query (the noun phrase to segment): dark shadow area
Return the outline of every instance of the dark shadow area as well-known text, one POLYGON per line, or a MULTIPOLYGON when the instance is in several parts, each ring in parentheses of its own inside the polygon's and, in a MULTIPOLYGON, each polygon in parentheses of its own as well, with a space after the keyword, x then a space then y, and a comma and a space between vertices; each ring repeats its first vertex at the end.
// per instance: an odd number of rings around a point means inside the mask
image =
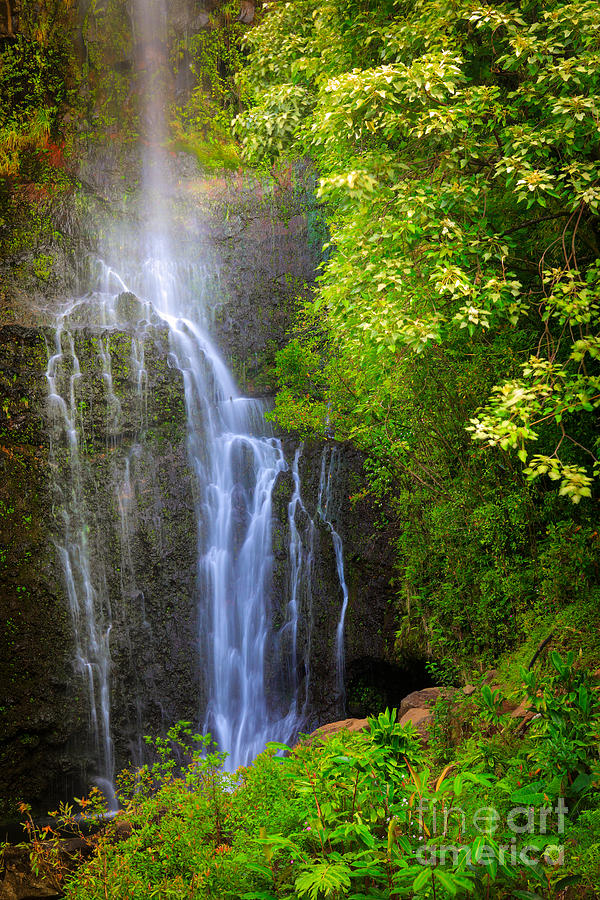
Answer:
POLYGON ((426 667, 426 658, 414 658, 405 660, 403 665, 397 665, 375 658, 363 657, 354 661, 348 666, 346 682, 347 712, 349 716, 361 718, 381 712, 387 707, 391 708, 398 707, 401 700, 413 691, 434 685, 432 678, 426 667))

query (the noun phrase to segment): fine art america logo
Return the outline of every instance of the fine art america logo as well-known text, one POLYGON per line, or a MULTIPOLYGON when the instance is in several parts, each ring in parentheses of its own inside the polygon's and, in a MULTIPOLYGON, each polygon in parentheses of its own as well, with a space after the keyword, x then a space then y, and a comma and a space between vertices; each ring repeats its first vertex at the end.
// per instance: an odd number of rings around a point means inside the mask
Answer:
POLYGON ((541 863, 560 867, 564 862, 564 845, 553 840, 564 833, 568 809, 562 796, 554 807, 513 806, 504 817, 493 807, 481 807, 471 816, 467 817, 460 807, 443 808, 437 800, 429 801, 423 798, 417 806, 420 823, 427 814, 429 833, 425 842, 424 826, 420 827, 420 839, 424 844, 416 851, 416 861, 424 866, 456 865, 461 858, 470 866, 485 866, 495 861, 500 865, 513 865, 535 866, 541 863), (469 846, 442 843, 444 836, 448 834, 449 827, 458 825, 461 833, 466 833, 471 825, 480 836, 469 846), (512 837, 503 843, 496 842, 494 835, 500 829, 512 833, 512 837))

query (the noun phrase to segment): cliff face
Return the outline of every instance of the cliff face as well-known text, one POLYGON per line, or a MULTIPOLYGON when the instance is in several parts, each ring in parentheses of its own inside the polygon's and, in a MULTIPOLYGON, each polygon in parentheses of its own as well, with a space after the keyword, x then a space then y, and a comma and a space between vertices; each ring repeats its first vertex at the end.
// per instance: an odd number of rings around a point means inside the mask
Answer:
POLYGON ((22 798, 25 786, 36 797, 48 790, 46 771, 51 770, 56 778, 68 780, 74 768, 66 753, 70 737, 80 730, 85 712, 72 689, 70 621, 50 536, 52 511, 48 465, 48 442, 43 413, 46 392, 44 374, 46 355, 44 335, 37 330, 14 326, 0 329, 0 379, 2 402, 2 422, 0 434, 0 482, 1 578, 0 682, 2 686, 2 704, 0 708, 0 793, 6 802, 22 798))
MULTIPOLYGON (((167 365, 168 337, 158 328, 145 341, 148 378, 148 428, 141 439, 135 428, 137 392, 132 383, 130 364, 131 334, 93 332, 82 328, 72 338, 84 377, 76 394, 85 438, 85 456, 81 463, 82 496, 96 583, 102 583, 112 619, 111 639, 113 718, 117 757, 122 763, 135 752, 140 733, 157 732, 165 722, 194 717, 200 693, 193 598, 196 545, 191 483, 187 467, 185 414, 180 373, 167 365), (111 352, 114 392, 120 400, 123 413, 120 431, 109 435, 106 393, 98 350, 101 341, 111 352), (130 479, 129 516, 135 524, 125 536, 118 476, 132 452, 135 463, 130 479)), ((0 792, 6 800, 25 797, 34 801, 74 791, 90 764, 90 709, 84 676, 76 667, 73 626, 63 568, 58 557, 64 542, 64 492, 71 490, 69 476, 60 473, 69 451, 52 447, 45 369, 55 341, 51 329, 6 326, 0 329, 0 388, 3 399, 0 454, 3 476, 0 492, 3 555, 0 576, 0 600, 5 623, 0 638, 0 679, 3 685, 0 739, 0 792)))
MULTIPOLYGON (((183 377, 169 357, 169 336, 159 322, 144 322, 135 297, 123 295, 123 326, 108 328, 74 317, 60 339, 65 358, 56 377, 61 399, 73 421, 61 421, 61 403, 49 399, 48 361, 56 351, 55 317, 73 298, 90 291, 90 269, 111 235, 143 229, 145 211, 135 205, 142 163, 135 134, 135 55, 129 3, 91 4, 80 2, 78 48, 89 67, 89 83, 81 85, 80 109, 70 112, 75 151, 67 162, 59 187, 23 184, 11 194, 10 235, 3 225, 0 267, 0 579, 0 817, 10 814, 16 800, 25 799, 40 811, 83 789, 98 757, 100 696, 91 697, 88 683, 97 658, 82 658, 66 558, 78 572, 80 594, 87 577, 95 593, 99 630, 109 635, 110 663, 104 675, 110 694, 110 726, 116 767, 143 759, 142 735, 162 732, 178 719, 199 723, 205 699, 198 645, 197 546, 193 477, 189 470, 183 377), (76 423, 78 449, 69 444, 69 426, 76 423), (143 390, 135 361, 143 350, 143 390)), ((291 168, 269 183, 242 173, 206 177, 188 156, 169 154, 178 251, 201 269, 210 331, 245 395, 267 397, 275 392, 273 365, 276 352, 285 342, 298 295, 311 288, 324 231, 307 172, 291 168)), ((393 655, 393 629, 388 613, 391 560, 388 536, 374 527, 374 511, 363 501, 352 507, 348 499, 362 480, 362 461, 349 448, 337 448, 340 462, 330 500, 345 551, 347 700, 350 711, 368 711, 394 698, 401 674, 379 667, 393 655)), ((331 529, 319 514, 323 453, 332 447, 305 445, 299 463, 303 511, 296 522, 311 581, 300 599, 298 671, 290 674, 302 695, 307 729, 346 712, 336 681, 336 633, 343 597, 331 529)), ((271 655, 287 651, 277 640, 290 594, 289 546, 292 539, 288 508, 295 489, 291 471, 299 442, 282 434, 288 467, 275 487, 273 533, 275 567, 271 604, 273 632, 271 655)), ((219 0, 169 3, 170 40, 180 40, 189 32, 220 27, 219 0)), ((241 2, 240 22, 251 23, 253 3, 241 2)), ((176 73, 171 89, 185 93, 191 86, 176 73)))
MULTIPOLYGON (((146 213, 136 198, 141 176, 136 68, 140 61, 132 30, 132 5, 111 0, 97 5, 80 0, 74 46, 88 73, 77 102, 60 123, 71 136, 70 157, 63 145, 49 148, 48 160, 57 180, 6 185, 0 252, 0 680, 0 818, 12 814, 15 800, 28 800, 39 812, 83 789, 97 765, 102 700, 98 686, 99 656, 81 654, 83 626, 73 602, 72 572, 80 594, 91 584, 99 632, 108 634, 109 664, 103 675, 110 694, 110 730, 116 767, 143 759, 143 734, 158 734, 179 719, 199 723, 205 699, 198 645, 197 544, 193 477, 189 470, 183 377, 169 356, 169 335, 159 321, 146 322, 136 298, 123 292, 120 327, 92 326, 87 316, 73 316, 59 339, 64 356, 52 382, 45 376, 49 359, 57 352, 56 317, 75 298, 90 291, 90 271, 111 240, 118 245, 128 231, 143 231, 146 213), (77 445, 69 444, 70 427, 78 433, 77 445), (143 354, 144 381, 140 383, 139 354, 143 354)), ((324 236, 320 211, 311 192, 311 176, 298 165, 269 182, 238 172, 207 177, 188 156, 169 152, 171 203, 180 255, 200 270, 209 329, 245 395, 267 397, 275 392, 274 354, 285 343, 297 297, 311 286, 324 236)), ((305 445, 298 463, 303 507, 292 536, 288 508, 294 492, 293 463, 299 442, 282 434, 288 466, 275 488, 273 510, 272 658, 288 651, 278 639, 290 593, 290 542, 298 538, 306 559, 305 584, 300 601, 298 671, 289 675, 303 697, 307 729, 346 712, 336 681, 336 631, 344 598, 331 530, 319 513, 323 456, 332 446, 305 445)), ((392 699, 401 674, 380 668, 393 654, 393 628, 388 612, 391 559, 388 536, 374 527, 375 512, 363 501, 352 507, 348 499, 362 481, 362 460, 351 450, 339 447, 339 466, 329 501, 345 551, 344 569, 348 590, 345 643, 347 696, 349 711, 367 711, 392 699)), ((220 14, 223 0, 178 0, 168 4, 170 53, 180 61, 168 89, 184 104, 194 88, 186 36, 231 26, 232 14, 220 14)), ((19 28, 19 3, 9 2, 0 17, 0 36, 19 28)), ((252 24, 254 3, 242 1, 236 14, 243 27, 252 24)))
MULTIPOLYGON (((88 268, 87 253, 107 230, 111 212, 103 208, 90 237, 73 218, 71 244, 43 243, 21 251, 2 271, 3 321, 0 331, 0 523, 3 551, 0 561, 0 614, 5 622, 0 638, 0 680, 4 688, 0 716, 0 792, 7 815, 13 800, 26 799, 41 810, 81 789, 94 768, 90 699, 84 672, 77 662, 73 617, 62 559, 67 531, 84 533, 92 581, 101 586, 100 625, 110 621, 110 723, 116 767, 143 759, 143 734, 157 734, 179 719, 199 723, 204 703, 201 660, 198 655, 197 541, 192 479, 188 465, 183 377, 170 361, 168 332, 158 321, 149 325, 134 295, 122 294, 119 328, 93 327, 74 315, 60 342, 69 359, 77 359, 82 376, 74 381, 74 405, 81 442, 76 478, 55 405, 49 404, 48 359, 56 350, 55 315, 74 294, 85 289, 88 268), (141 393, 135 362, 142 348, 146 383, 141 393)), ((285 341, 296 296, 310 284, 316 265, 314 209, 286 183, 269 194, 259 181, 241 175, 202 180, 184 161, 176 209, 184 254, 202 262, 213 336, 245 393, 264 396, 274 392, 273 355, 285 341)), ((345 576, 349 593, 345 632, 347 707, 336 688, 336 631, 343 599, 331 531, 319 514, 323 452, 332 453, 330 445, 306 444, 298 462, 304 510, 297 523, 305 554, 311 555, 310 587, 301 600, 297 681, 309 728, 346 713, 370 713, 406 692, 406 675, 393 666, 393 624, 389 610, 392 557, 388 533, 376 527, 376 511, 363 499, 353 506, 348 499, 362 484, 362 459, 348 447, 336 447, 340 462, 329 490, 332 520, 343 542, 345 576)), ((292 468, 298 441, 283 434, 288 469, 276 485, 273 507, 274 578, 271 602, 274 654, 289 594, 290 501, 294 491, 292 468)), ((68 399, 73 362, 63 366, 61 395, 68 399)))
MULTIPOLYGON (((371 499, 361 494, 365 481, 363 456, 349 445, 308 441, 301 446, 298 462, 302 503, 296 515, 304 555, 312 559, 312 574, 307 592, 301 596, 302 620, 298 638, 299 643, 301 695, 306 696, 309 713, 305 726, 308 730, 347 715, 363 717, 398 704, 410 691, 431 681, 425 667, 425 656, 399 660, 395 651, 396 623, 394 611, 395 592, 391 584, 394 562, 393 528, 386 522, 385 509, 376 508, 371 499), (344 599, 332 528, 339 536, 343 550, 343 576, 348 594, 344 625, 344 693, 340 698, 336 677, 336 640, 344 599)), ((276 602, 289 591, 289 565, 285 560, 291 537, 287 510, 293 495, 292 459, 298 451, 299 443, 288 435, 284 440, 291 469, 281 475, 275 495, 276 524, 274 533, 276 621, 282 614, 276 602)))

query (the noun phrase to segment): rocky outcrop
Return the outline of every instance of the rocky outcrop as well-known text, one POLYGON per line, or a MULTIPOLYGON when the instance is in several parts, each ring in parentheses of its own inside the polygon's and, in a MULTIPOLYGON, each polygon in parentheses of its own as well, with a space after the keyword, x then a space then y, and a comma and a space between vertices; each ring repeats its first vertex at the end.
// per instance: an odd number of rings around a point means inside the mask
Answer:
MULTIPOLYGON (((96 583, 104 583, 111 610, 111 711, 117 766, 142 757, 141 735, 158 733, 178 719, 197 721, 203 690, 197 649, 196 540, 192 486, 187 460, 185 414, 181 374, 169 364, 167 332, 157 326, 148 326, 144 343, 147 378, 145 428, 140 428, 140 398, 131 367, 132 332, 74 326, 70 336, 83 376, 78 382, 79 427, 86 437, 82 476, 88 511, 87 526, 96 583), (115 494, 127 461, 132 468, 127 501, 131 522, 125 537, 121 498, 115 494), (107 351, 111 359, 113 400, 107 393, 103 370, 107 351), (115 397, 120 409, 117 422, 110 416, 115 397)), ((6 326, 0 330, 2 416, 0 423, 0 463, 4 475, 0 492, 0 526, 3 548, 0 594, 4 627, 1 637, 0 678, 5 688, 0 714, 0 792, 5 798, 44 802, 76 792, 86 772, 92 772, 92 748, 87 744, 89 708, 84 678, 74 670, 73 629, 58 552, 63 528, 61 516, 67 448, 52 441, 53 427, 48 412, 47 359, 54 350, 55 333, 49 328, 6 326)), ((318 724, 344 708, 337 694, 334 643, 342 596, 330 532, 317 515, 322 446, 307 445, 301 465, 306 506, 317 525, 311 599, 300 632, 310 681, 303 683, 310 723, 318 724)), ((357 473, 350 458, 333 490, 339 493, 339 525, 347 545, 347 575, 351 593, 347 639, 347 664, 368 655, 385 657, 392 635, 385 632, 387 556, 364 539, 365 509, 356 516, 361 527, 353 533, 346 496, 357 473)), ((276 489, 274 533, 276 568, 273 611, 288 600, 288 504, 292 488, 288 471, 276 489)), ((120 305, 136 319, 135 298, 123 295, 120 305)))
MULTIPOLYGON (((121 319, 131 321, 119 331, 79 325, 74 313, 70 335, 83 377, 76 381, 78 426, 85 439, 81 476, 94 581, 103 586, 111 613, 111 722, 117 766, 143 758, 142 734, 157 734, 179 719, 196 722, 203 705, 202 665, 197 652, 196 541, 192 483, 187 460, 185 415, 182 376, 169 360, 168 333, 157 324, 144 324, 144 363, 149 385, 141 398, 132 365, 132 346, 142 309, 134 296, 123 294, 118 300, 121 319), (111 362, 111 389, 108 393, 105 372, 107 353, 111 362), (129 483, 122 481, 126 463, 131 467, 129 483)), ((0 577, 0 603, 5 624, 0 640, 0 677, 6 688, 0 715, 0 794, 8 801, 25 798, 44 811, 55 799, 75 793, 94 768, 85 680, 74 666, 73 628, 58 551, 62 541, 64 491, 69 491, 69 457, 49 417, 46 365, 55 343, 55 332, 47 327, 6 326, 0 330, 2 416, 0 420, 0 461, 4 476, 0 493, 0 525, 4 547, 0 577)), ((391 661, 393 638, 388 609, 389 552, 383 540, 372 540, 367 507, 351 508, 348 497, 361 477, 361 459, 346 448, 337 448, 341 460, 331 497, 346 552, 346 575, 350 593, 346 637, 347 670, 366 658, 389 665, 387 688, 390 696, 406 692, 406 683, 391 661)), ((336 688, 335 636, 342 598, 331 533, 317 513, 323 445, 307 444, 300 465, 307 516, 316 524, 309 607, 304 609, 298 635, 305 666, 299 674, 299 694, 305 697, 306 727, 313 727, 346 711, 336 688)), ((276 487, 274 499, 274 546, 273 623, 280 627, 289 592, 288 551, 289 538, 288 505, 293 488, 289 468, 276 487)), ((290 466, 296 443, 286 438, 286 452, 290 466)))
POLYGON ((433 707, 442 694, 448 694, 449 690, 438 687, 430 687, 414 691, 402 699, 398 710, 398 714, 400 718, 413 709, 428 709, 433 707))
MULTIPOLYGON (((299 460, 302 506, 296 523, 302 539, 302 552, 313 561, 310 592, 300 597, 301 619, 298 637, 300 696, 306 697, 309 716, 303 725, 306 731, 349 714, 360 719, 388 706, 395 707, 410 690, 429 681, 422 661, 406 660, 404 665, 398 663, 394 651, 395 632, 390 578, 393 567, 393 549, 390 532, 377 524, 377 510, 366 497, 350 500, 363 483, 363 458, 352 447, 330 442, 304 442, 299 460), (344 553, 344 575, 348 590, 348 602, 344 628, 345 692, 341 696, 336 686, 336 634, 343 603, 343 596, 331 532, 326 517, 332 521, 342 541, 344 553), (324 459, 326 468, 328 498, 321 496, 324 459), (331 468, 332 453, 337 460, 331 468), (329 511, 325 516, 323 509, 327 504, 329 511)), ((274 495, 275 621, 284 622, 285 611, 279 604, 287 595, 287 549, 290 540, 288 507, 293 491, 293 476, 289 471, 280 476, 274 495)), ((286 441, 286 456, 291 461, 299 444, 288 437, 286 441)))
MULTIPOLYGON (((403 726, 411 725, 416 729, 422 745, 426 746, 430 740, 432 726, 437 726, 439 733, 449 746, 458 746, 472 730, 472 722, 477 710, 470 698, 478 696, 478 688, 468 685, 461 689, 445 687, 427 687, 416 690, 402 698, 398 706, 398 725, 403 726), (445 701, 438 707, 438 701, 445 701)), ((537 716, 528 701, 524 700, 517 704, 504 698, 501 711, 505 719, 500 723, 491 727, 495 730, 511 729, 521 736, 537 716)), ((322 725, 305 738, 306 743, 316 740, 325 740, 341 732, 361 732, 369 730, 369 724, 367 719, 350 718, 322 725)))
POLYGON ((430 736, 430 729, 434 722, 435 718, 433 711, 427 708, 412 708, 405 713, 401 718, 399 722, 400 726, 412 725, 417 731, 423 744, 428 744, 430 736))
POLYGON ((2 872, 0 876, 0 900, 45 900, 57 900, 65 896, 63 891, 48 884, 48 880, 41 874, 35 874, 30 861, 29 847, 19 846, 12 847, 7 845, 3 848, 2 861, 2 872))
POLYGON ((293 315, 300 299, 311 287, 320 258, 320 238, 324 239, 319 207, 310 193, 310 171, 298 166, 296 171, 283 172, 278 182, 268 183, 248 173, 241 172, 207 180, 196 177, 186 179, 185 195, 180 198, 179 208, 188 228, 203 237, 203 252, 214 261, 218 276, 211 298, 213 310, 211 332, 244 393, 256 396, 272 395, 277 388, 274 371, 275 355, 287 342, 293 315), (202 227, 192 225, 200 215, 202 227))
MULTIPOLYGON (((167 333, 154 322, 146 325, 145 368, 148 375, 146 421, 142 428, 140 398, 131 366, 131 347, 142 311, 132 294, 119 297, 118 319, 128 323, 118 330, 91 329, 72 316, 73 345, 84 376, 76 385, 80 430, 85 436, 83 487, 97 580, 102 583, 113 618, 110 637, 112 720, 117 765, 142 759, 141 735, 157 733, 181 718, 197 723, 204 701, 197 647, 196 528, 187 458, 182 377, 169 361, 167 333), (102 366, 106 348, 111 353, 113 392, 120 409, 118 421, 113 418, 102 366), (127 459, 132 469, 131 497, 117 493, 127 459), (123 500, 134 523, 123 542, 123 500)), ((7 623, 0 639, 0 679, 7 688, 0 710, 0 797, 28 800, 44 811, 58 798, 76 793, 92 770, 86 688, 73 666, 73 631, 62 570, 57 557, 61 527, 62 490, 67 490, 68 458, 52 449, 45 369, 56 337, 48 324, 78 283, 89 286, 86 271, 91 262, 81 251, 95 238, 84 234, 66 206, 60 219, 73 239, 64 251, 42 241, 0 273, 0 326, 0 342, 0 461, 5 477, 0 488, 0 526, 6 549, 0 560, 0 606, 7 623)), ((276 351, 284 344, 296 298, 313 277, 318 249, 318 214, 308 194, 293 187, 291 172, 269 193, 259 179, 241 175, 204 179, 190 162, 172 158, 180 177, 173 206, 179 229, 175 245, 186 259, 202 260, 206 307, 214 309, 208 326, 245 393, 263 396, 274 392, 273 364, 276 351)), ((376 526, 377 513, 367 500, 349 501, 362 484, 362 457, 350 448, 332 443, 342 460, 331 492, 337 527, 343 542, 349 598, 345 635, 347 704, 336 688, 335 634, 343 600, 330 531, 317 515, 323 444, 307 443, 300 464, 306 514, 315 524, 313 576, 298 635, 302 659, 297 676, 308 729, 349 713, 359 717, 396 702, 416 684, 393 660, 394 627, 389 584, 394 554, 386 530, 376 526)), ((275 633, 282 624, 289 590, 288 553, 289 538, 288 505, 293 489, 289 468, 280 478, 273 500, 274 572, 272 610, 275 633)), ((97 198, 92 208, 99 234, 111 232, 113 207, 97 198)), ((101 194, 110 156, 99 166, 93 190, 101 194)), ((298 445, 293 437, 282 435, 289 466, 298 445)), ((132 221, 124 217, 118 236, 126 235, 132 221)), ((306 173, 294 172, 294 182, 310 183, 306 173)))
POLYGON ((85 710, 73 685, 69 649, 72 643, 70 623, 51 538, 52 505, 48 473, 48 444, 44 413, 46 389, 44 375, 47 355, 45 336, 39 330, 13 326, 0 329, 0 394, 2 405, 0 417, 0 622, 0 682, 3 688, 0 709, 0 793, 5 805, 14 799, 22 799, 25 787, 33 798, 49 793, 49 782, 70 784, 75 769, 66 748, 85 722, 85 710))

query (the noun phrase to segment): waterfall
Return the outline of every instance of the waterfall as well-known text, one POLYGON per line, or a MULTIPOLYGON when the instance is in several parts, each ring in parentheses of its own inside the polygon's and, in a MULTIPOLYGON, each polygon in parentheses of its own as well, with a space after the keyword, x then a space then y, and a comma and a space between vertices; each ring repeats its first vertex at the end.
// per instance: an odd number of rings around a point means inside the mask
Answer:
POLYGON ((336 514, 334 509, 332 489, 336 482, 339 471, 340 458, 338 449, 325 447, 322 455, 317 510, 318 515, 328 528, 331 534, 336 563, 337 572, 343 599, 336 630, 335 651, 335 664, 337 693, 343 705, 345 701, 345 648, 344 644, 345 626, 345 620, 348 604, 349 594, 345 578, 345 572, 342 540, 333 523, 336 514))
MULTIPOLYGON (((164 4, 150 0, 138 0, 134 19, 145 143, 141 192, 142 222, 136 231, 118 228, 104 239, 103 259, 93 261, 91 289, 64 309, 57 321, 55 352, 50 355, 47 374, 51 415, 54 424, 53 455, 57 462, 66 449, 69 464, 57 478, 57 505, 62 523, 57 544, 68 594, 75 639, 76 669, 87 677, 90 730, 96 762, 96 780, 111 792, 115 769, 111 713, 111 632, 114 618, 106 572, 112 563, 100 551, 85 464, 85 427, 77 406, 77 382, 95 376, 80 371, 71 330, 91 327, 101 370, 104 422, 116 520, 120 598, 112 598, 120 608, 122 600, 135 601, 141 629, 149 629, 143 594, 138 588, 131 546, 135 528, 135 468, 143 451, 147 420, 146 328, 168 328, 171 364, 182 373, 187 421, 187 451, 193 482, 197 553, 196 586, 191 600, 198 608, 197 650, 204 676, 204 703, 197 709, 197 724, 211 734, 228 755, 229 768, 249 763, 269 740, 291 740, 298 727, 297 685, 289 681, 289 662, 282 653, 276 660, 271 641, 272 525, 272 493, 279 475, 287 469, 282 446, 265 422, 263 401, 243 398, 207 331, 210 298, 206 296, 207 273, 203 261, 192 262, 178 246, 171 212, 174 182, 166 152, 165 95, 167 89, 164 4), (137 395, 134 424, 125 414, 113 381, 110 334, 125 329, 131 334, 130 371, 137 395), (266 685, 267 670, 277 683, 266 685)), ((297 633, 297 610, 291 601, 284 633, 297 633)), ((142 697, 136 698, 139 735, 142 697)))
MULTIPOLYGON (((339 463, 338 450, 325 448, 322 459, 317 514, 311 518, 302 499, 300 469, 303 449, 298 448, 289 467, 280 441, 266 422, 264 401, 243 397, 209 334, 214 270, 206 259, 194 259, 173 214, 176 191, 172 163, 166 152, 165 92, 169 91, 163 35, 165 12, 162 0, 136 0, 134 21, 144 130, 139 218, 135 226, 119 224, 101 239, 102 258, 93 258, 85 294, 67 303, 58 317, 47 369, 57 520, 56 545, 68 597, 74 637, 75 667, 86 687, 95 778, 113 802, 115 769, 114 712, 116 629, 129 629, 128 615, 136 619, 118 648, 151 637, 157 621, 148 614, 135 547, 139 529, 139 504, 149 477, 143 466, 150 446, 148 341, 169 337, 168 366, 180 373, 185 400, 187 457, 190 473, 190 507, 194 511, 196 566, 188 603, 197 609, 196 652, 202 677, 194 725, 209 732, 228 756, 229 769, 248 764, 270 740, 290 742, 310 716, 312 591, 318 519, 331 533, 343 603, 334 641, 337 696, 344 695, 344 622, 348 600, 341 543, 336 527, 331 488, 339 463), (286 471, 293 487, 287 508, 289 535, 288 579, 284 597, 273 597, 273 497, 276 484, 286 471), (93 428, 96 441, 101 427, 106 447, 104 466, 110 486, 110 540, 101 541, 93 472, 85 451, 93 428), (128 335, 128 395, 116 370, 112 340, 128 335), (90 334, 97 362, 87 372, 77 357, 78 335, 90 334), (101 378, 101 397, 94 410, 84 410, 82 386, 101 378)), ((139 668, 131 645, 132 684, 128 686, 129 753, 137 764, 143 761, 144 692, 151 689, 154 675, 139 668)), ((161 707, 161 727, 171 725, 161 707)))
MULTIPOLYGON (((56 478, 63 528, 56 548, 61 562, 74 632, 76 671, 83 676, 87 689, 91 731, 98 767, 98 780, 108 791, 109 799, 113 800, 114 758, 111 732, 109 679, 110 671, 110 655, 109 640, 112 621, 110 602, 104 588, 105 580, 102 576, 94 584, 90 556, 89 537, 90 529, 89 514, 85 503, 84 480, 80 450, 82 432, 78 425, 78 412, 76 400, 76 384, 82 376, 72 334, 63 330, 64 322, 61 316, 56 328, 54 353, 50 356, 46 373, 49 390, 51 429, 50 460, 56 470, 63 469, 63 478, 56 478), (61 453, 66 455, 66 465, 61 466, 61 453)), ((108 372, 104 370, 105 380, 108 385, 108 372)), ((104 350, 100 357, 106 362, 104 350)))
MULTIPOLYGON (((290 534, 289 557, 289 597, 286 623, 281 632, 280 639, 282 651, 289 661, 288 676, 291 694, 296 697, 295 710, 299 705, 299 675, 298 628, 301 615, 308 624, 312 619, 312 583, 315 547, 315 523, 308 513, 302 499, 299 465, 303 450, 303 444, 295 452, 292 466, 293 492, 288 507, 288 525, 290 534), (303 540, 299 520, 301 514, 306 521, 304 542, 303 540)), ((310 685, 310 662, 312 629, 308 627, 303 656, 304 696, 301 708, 297 709, 300 717, 299 724, 307 717, 310 685)))
POLYGON ((319 482, 315 517, 310 516, 302 499, 300 470, 299 466, 303 451, 303 444, 295 452, 292 466, 293 492, 288 508, 288 519, 290 536, 289 557, 289 598, 286 625, 282 631, 282 637, 289 633, 287 654, 290 660, 291 680, 294 692, 298 693, 300 687, 298 674, 299 668, 303 668, 304 700, 299 712, 302 722, 307 718, 311 675, 310 668, 313 612, 312 583, 315 561, 315 541, 318 522, 324 527, 331 537, 338 580, 342 596, 342 602, 336 627, 333 659, 335 678, 336 698, 340 707, 345 706, 345 621, 349 598, 349 594, 346 582, 342 540, 334 524, 337 519, 339 511, 334 500, 333 489, 339 478, 341 461, 339 448, 325 444, 321 454, 319 482), (305 633, 302 660, 298 658, 298 628, 302 621, 305 633))
POLYGON ((137 589, 130 542, 133 529, 133 498, 135 491, 135 468, 147 426, 147 383, 144 359, 148 324, 153 315, 150 305, 137 303, 142 324, 134 327, 122 317, 126 286, 116 272, 99 259, 92 265, 95 281, 94 288, 82 297, 69 301, 57 318, 46 371, 50 426, 50 466, 53 471, 54 507, 57 514, 56 543, 73 626, 75 671, 82 677, 86 690, 95 783, 101 786, 111 806, 115 806, 114 787, 115 754, 111 725, 111 636, 115 616, 109 587, 110 571, 118 563, 103 551, 95 474, 91 468, 87 447, 98 415, 87 389, 100 376, 105 450, 101 455, 107 467, 120 520, 119 547, 120 598, 134 601, 147 628, 143 594, 137 589), (128 425, 131 432, 131 445, 128 454, 116 453, 122 442, 123 410, 115 391, 112 367, 111 338, 117 328, 130 334, 129 360, 134 386, 128 425), (81 366, 76 347, 84 334, 81 325, 86 324, 89 347, 96 356, 97 370, 88 358, 86 370, 81 366))
POLYGON ((295 698, 283 716, 274 717, 267 703, 265 679, 265 652, 269 630, 269 589, 273 563, 271 547, 272 492, 277 477, 286 467, 280 440, 266 433, 263 402, 240 397, 231 378, 208 337, 191 321, 168 317, 175 359, 184 376, 188 426, 188 450, 198 484, 197 514, 198 528, 198 573, 201 608, 199 641, 206 667, 208 699, 203 725, 229 754, 228 765, 232 768, 249 763, 269 740, 289 740, 295 729, 295 698))
POLYGON ((288 740, 295 730, 295 697, 290 698, 288 710, 270 710, 265 683, 265 655, 270 624, 270 583, 273 564, 271 546, 272 491, 278 476, 286 467, 281 442, 267 432, 262 402, 240 397, 232 378, 206 331, 207 313, 178 281, 171 248, 173 240, 168 201, 174 190, 169 177, 169 162, 164 151, 167 135, 165 112, 169 83, 165 46, 167 9, 161 0, 136 0, 134 21, 137 36, 139 80, 147 148, 143 160, 143 189, 153 222, 147 244, 145 292, 170 329, 173 357, 184 378, 188 428, 188 451, 197 486, 198 560, 199 644, 205 670, 207 699, 202 725, 229 754, 228 765, 233 768, 251 761, 269 739, 288 740))

